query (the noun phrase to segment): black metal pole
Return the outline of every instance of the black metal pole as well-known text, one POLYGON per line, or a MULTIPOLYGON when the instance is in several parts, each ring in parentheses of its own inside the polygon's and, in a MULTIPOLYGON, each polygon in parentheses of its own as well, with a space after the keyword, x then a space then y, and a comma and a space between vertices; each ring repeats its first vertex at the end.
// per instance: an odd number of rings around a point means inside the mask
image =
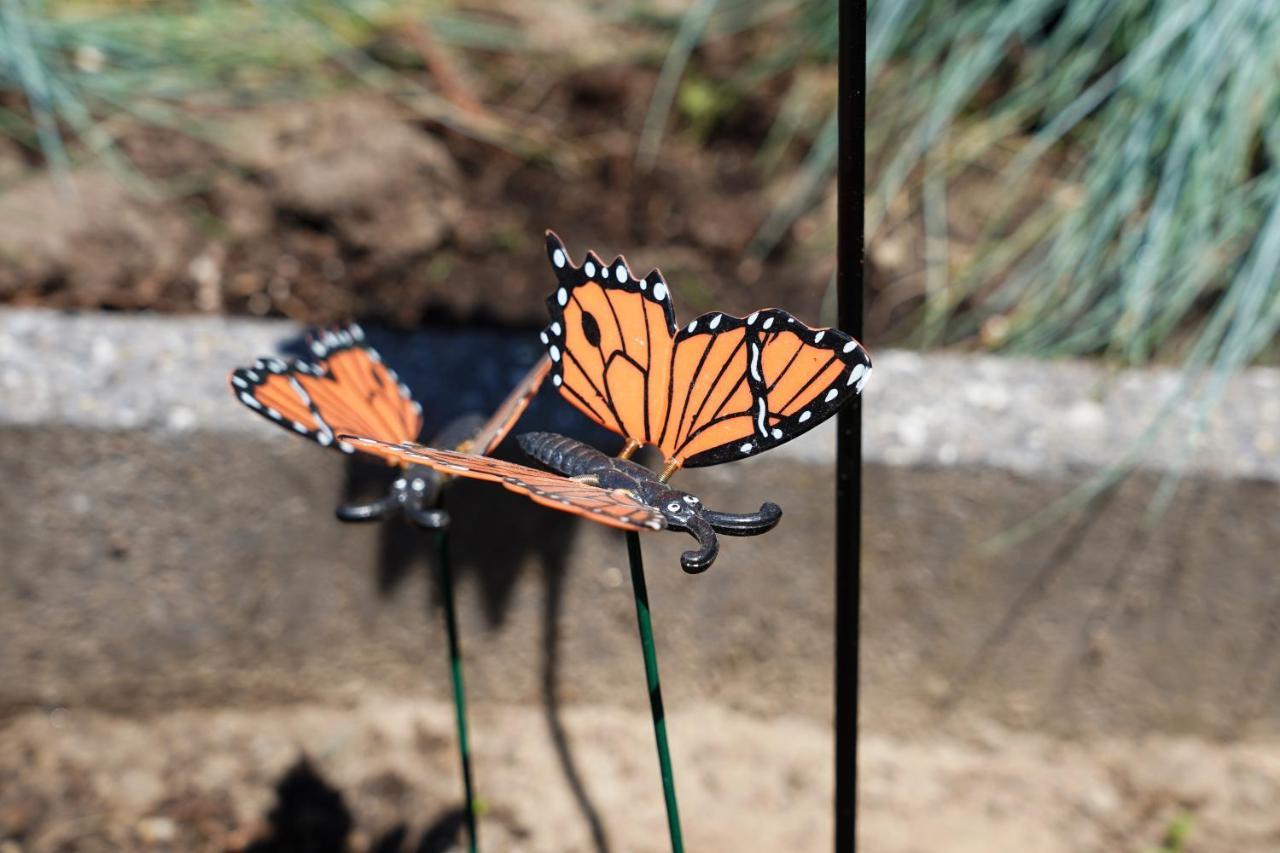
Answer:
MULTIPOLYGON (((859 672, 861 494, 861 400, 860 396, 838 414, 836 507, 835 768, 835 850, 840 853, 856 850, 858 678, 859 672)), ((837 221, 838 239, 837 297, 839 327, 862 341, 864 234, 866 0, 839 0, 839 148, 837 221)))

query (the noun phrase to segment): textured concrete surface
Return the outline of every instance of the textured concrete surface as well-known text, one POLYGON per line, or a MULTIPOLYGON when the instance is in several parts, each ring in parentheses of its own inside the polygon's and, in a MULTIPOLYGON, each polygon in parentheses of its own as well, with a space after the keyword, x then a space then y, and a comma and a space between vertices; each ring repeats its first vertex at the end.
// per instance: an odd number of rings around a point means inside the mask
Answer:
MULTIPOLYGON (((1219 408, 1202 426, 1176 411, 1137 475, 1093 509, 1059 518, 1012 546, 996 550, 991 541, 1062 497, 1125 450, 1178 386, 1172 372, 1112 373, 1095 366, 881 352, 866 397, 864 720, 879 730, 909 732, 944 724, 974 729, 990 721, 1069 733, 1150 730, 1222 734, 1279 728, 1280 478, 1280 371, 1255 370, 1232 382, 1219 408), (1187 476, 1162 518, 1147 518, 1152 490, 1172 470, 1187 476)), ((440 622, 420 535, 399 526, 352 528, 332 520, 333 504, 346 495, 376 493, 378 474, 274 428, 235 405, 223 384, 226 371, 297 336, 279 323, 5 311, 0 323, 0 708, 88 705, 130 711, 310 698, 339 699, 373 691, 448 696, 440 622)), ((681 474, 680 484, 721 508, 746 509, 773 498, 787 513, 778 529, 760 540, 725 540, 718 564, 705 576, 685 576, 675 561, 686 537, 654 533, 645 547, 669 707, 710 700, 751 712, 828 716, 831 657, 831 429, 820 430, 753 461, 681 474)), ((553 690, 565 701, 610 703, 640 674, 621 538, 532 506, 494 487, 465 483, 451 493, 469 682, 477 704, 536 702, 553 690)), ((529 336, 439 333, 374 338, 438 418, 492 404, 536 354, 529 336), (472 370, 477 351, 494 358, 472 370)), ((531 410, 530 427, 579 431, 582 420, 548 393, 531 410)))

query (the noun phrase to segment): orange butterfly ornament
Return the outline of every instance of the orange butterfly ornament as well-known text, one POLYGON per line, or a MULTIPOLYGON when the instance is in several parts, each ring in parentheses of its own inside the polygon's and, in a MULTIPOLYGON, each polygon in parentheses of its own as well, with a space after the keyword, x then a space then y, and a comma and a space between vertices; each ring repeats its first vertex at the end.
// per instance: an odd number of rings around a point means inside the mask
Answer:
MULTIPOLYGON (((423 426, 423 410, 407 387, 368 342, 360 325, 353 324, 309 334, 306 344, 312 359, 262 358, 229 374, 229 386, 239 402, 277 425, 325 446, 350 454, 356 450, 344 435, 359 435, 394 444, 418 440, 423 426)), ((438 530, 448 525, 448 514, 433 507, 446 478, 434 469, 405 460, 382 457, 402 470, 386 497, 370 504, 338 506, 337 517, 346 521, 378 520, 402 510, 418 525, 438 530)), ((546 356, 537 363, 487 420, 474 414, 451 421, 431 442, 438 446, 488 454, 502 441, 538 390, 551 366, 546 356)))
POLYGON ((627 439, 623 451, 614 459, 570 439, 544 432, 520 436, 520 446, 554 472, 498 460, 352 435, 339 436, 357 448, 392 461, 409 462, 452 474, 498 482, 543 504, 627 530, 670 529, 689 532, 701 547, 681 556, 686 572, 705 571, 719 551, 715 533, 738 536, 759 535, 776 525, 782 510, 768 502, 752 513, 722 513, 705 508, 696 496, 669 487, 668 480, 679 468, 712 465, 756 455, 809 431, 861 392, 872 368, 866 349, 840 330, 809 327, 781 309, 763 309, 743 318, 712 311, 678 327, 667 282, 656 269, 637 279, 621 256, 606 264, 592 252, 577 266, 555 232, 547 232, 547 251, 558 285, 547 301, 551 321, 540 335, 550 361, 550 378, 563 397, 594 421, 627 439), (629 459, 643 445, 657 446, 665 458, 660 474, 629 459))

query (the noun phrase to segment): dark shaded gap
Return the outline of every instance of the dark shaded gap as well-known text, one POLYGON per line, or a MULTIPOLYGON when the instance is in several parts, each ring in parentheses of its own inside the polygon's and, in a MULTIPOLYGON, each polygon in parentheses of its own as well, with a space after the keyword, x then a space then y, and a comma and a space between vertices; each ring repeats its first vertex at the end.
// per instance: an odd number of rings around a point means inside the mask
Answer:
POLYGON ((601 819, 575 763, 568 735, 561 718, 558 687, 559 665, 558 643, 560 618, 564 594, 563 590, 564 564, 557 565, 544 562, 546 589, 543 612, 543 648, 542 695, 547 724, 554 748, 567 784, 584 819, 589 827, 594 848, 599 853, 609 853, 609 842, 601 819))

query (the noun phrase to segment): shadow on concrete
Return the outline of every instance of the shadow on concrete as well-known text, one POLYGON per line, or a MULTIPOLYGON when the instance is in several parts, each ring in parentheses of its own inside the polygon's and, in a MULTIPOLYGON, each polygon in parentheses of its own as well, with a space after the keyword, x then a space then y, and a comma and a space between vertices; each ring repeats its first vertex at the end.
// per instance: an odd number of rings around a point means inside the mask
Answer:
MULTIPOLYGON (((525 568, 539 567, 544 589, 541 693, 549 732, 566 782, 589 828, 597 853, 607 853, 609 846, 603 825, 576 764, 559 705, 559 627, 567 562, 578 521, 572 517, 543 508, 494 484, 458 480, 449 484, 447 502, 452 521, 450 543, 456 586, 469 584, 480 590, 489 627, 503 624, 515 589, 525 568)), ((366 325, 366 337, 424 406, 424 437, 462 415, 494 410, 542 354, 535 333, 440 330, 418 333, 397 333, 366 325)), ((382 596, 393 597, 413 571, 426 571, 428 579, 428 616, 433 627, 441 622, 439 577, 431 561, 430 538, 399 516, 380 525, 376 586, 382 596)), ((548 383, 541 390, 514 431, 551 430, 582 439, 608 451, 620 447, 621 439, 593 424, 562 401, 548 383)), ((383 497, 395 472, 386 466, 350 457, 341 502, 362 502, 383 497)), ((510 436, 492 455, 523 463, 529 463, 510 436)), ((300 338, 283 347, 288 354, 306 357, 300 338)))
POLYGON ((571 744, 560 713, 559 696, 559 659, 558 648, 560 615, 563 598, 562 588, 564 573, 562 568, 544 564, 546 588, 543 612, 543 658, 541 690, 547 725, 560 767, 577 806, 588 826, 596 853, 608 853, 610 847, 603 823, 574 760, 571 744))
MULTIPOLYGON (((351 835, 356 823, 341 792, 327 782, 304 755, 288 769, 276 785, 276 803, 267 814, 268 834, 245 848, 246 853, 346 853, 351 849, 351 835)), ((410 834, 406 825, 400 824, 378 837, 368 848, 371 853, 443 853, 456 848, 465 838, 465 811, 459 807, 445 812, 423 831, 416 845, 409 846, 410 834)))

